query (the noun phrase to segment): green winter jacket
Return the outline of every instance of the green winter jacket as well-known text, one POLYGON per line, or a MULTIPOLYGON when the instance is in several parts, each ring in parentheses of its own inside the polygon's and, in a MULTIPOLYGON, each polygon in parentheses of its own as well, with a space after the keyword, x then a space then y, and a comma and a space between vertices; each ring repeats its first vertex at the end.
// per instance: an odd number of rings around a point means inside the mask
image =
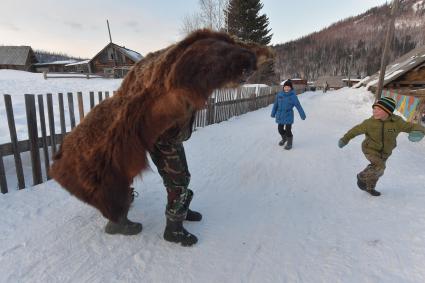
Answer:
POLYGON ((342 141, 346 144, 353 138, 361 134, 365 134, 366 138, 362 144, 362 151, 366 154, 378 155, 382 158, 388 158, 397 144, 396 139, 399 133, 402 132, 410 133, 412 131, 420 131, 425 133, 425 127, 420 125, 404 121, 400 116, 393 114, 384 121, 378 119, 370 118, 365 120, 360 124, 354 127, 343 136, 342 141))

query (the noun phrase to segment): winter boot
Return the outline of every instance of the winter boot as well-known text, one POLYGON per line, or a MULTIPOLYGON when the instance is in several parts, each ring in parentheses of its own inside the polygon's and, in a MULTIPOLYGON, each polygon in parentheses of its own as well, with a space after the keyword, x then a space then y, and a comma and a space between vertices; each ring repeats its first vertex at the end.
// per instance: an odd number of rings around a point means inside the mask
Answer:
POLYGON ((288 137, 287 139, 287 143, 285 147, 283 147, 287 150, 290 150, 292 148, 293 138, 294 137, 288 137))
POLYGON ((189 208, 190 203, 193 198, 194 193, 193 192, 191 189, 188 189, 188 196, 185 202, 184 207, 187 208, 187 212, 185 220, 190 221, 201 221, 202 217, 201 213, 194 211, 190 209, 189 208))
POLYGON ((357 184, 359 188, 360 189, 365 191, 367 188, 367 187, 366 183, 362 180, 360 178, 358 173, 357 176, 357 184))
POLYGON ((190 221, 201 221, 202 217, 202 214, 198 212, 190 210, 191 209, 188 209, 187 214, 185 220, 190 221))
POLYGON ((183 227, 182 222, 183 221, 173 221, 167 218, 166 228, 165 229, 164 234, 163 236, 165 240, 170 242, 179 243, 183 246, 190 246, 196 243, 197 243, 198 240, 196 236, 190 233, 183 227))
POLYGON ((110 221, 106 224, 105 228, 105 232, 112 235, 114 234, 131 235, 135 235, 141 232, 142 230, 142 224, 140 223, 133 222, 129 220, 128 220, 127 216, 126 216, 119 218, 118 222, 114 222, 110 221))
POLYGON ((286 142, 287 141, 287 137, 286 136, 282 136, 282 140, 279 142, 279 146, 283 146, 286 142))
POLYGON ((378 191, 377 191, 373 188, 369 189, 366 190, 366 191, 373 196, 379 196, 382 194, 378 191))

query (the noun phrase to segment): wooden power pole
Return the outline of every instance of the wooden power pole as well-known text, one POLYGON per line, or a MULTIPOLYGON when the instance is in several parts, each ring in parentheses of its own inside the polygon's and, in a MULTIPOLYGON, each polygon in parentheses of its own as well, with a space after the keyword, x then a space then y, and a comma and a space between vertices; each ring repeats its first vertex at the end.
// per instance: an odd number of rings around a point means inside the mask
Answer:
POLYGON ((381 96, 383 85, 386 67, 388 63, 388 54, 391 42, 394 35, 395 25, 395 20, 398 8, 399 2, 399 0, 393 0, 392 8, 389 23, 387 29, 386 37, 385 42, 384 48, 381 59, 381 65, 380 69, 378 85, 377 86, 375 100, 378 100, 381 96))
POLYGON ((111 44, 112 42, 111 34, 110 29, 109 22, 107 19, 107 25, 109 34, 110 42, 111 44))

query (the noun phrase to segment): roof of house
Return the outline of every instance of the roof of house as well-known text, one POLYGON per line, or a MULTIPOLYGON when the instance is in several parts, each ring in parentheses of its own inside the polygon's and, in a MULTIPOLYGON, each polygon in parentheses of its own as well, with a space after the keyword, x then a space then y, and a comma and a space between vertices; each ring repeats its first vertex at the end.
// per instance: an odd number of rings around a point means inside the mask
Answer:
POLYGON ((32 50, 30 46, 0 46, 0 65, 22 65, 22 66, 26 64, 28 56, 30 56, 32 52, 32 50))
MULTIPOLYGON (((424 63, 425 63, 425 45, 423 45, 414 49, 400 57, 388 65, 386 68, 383 85, 384 86, 395 80, 409 71, 424 63)), ((379 70, 378 72, 366 78, 358 83, 355 87, 365 86, 370 87, 376 87, 379 80, 379 70)))
POLYGON ((36 66, 41 66, 58 65, 65 65, 69 64, 74 63, 77 61, 72 59, 70 60, 64 60, 49 62, 39 63, 33 64, 36 66))
POLYGON ((105 49, 111 45, 115 47, 117 50, 123 54, 128 57, 135 62, 137 62, 143 58, 143 56, 139 53, 130 49, 123 47, 111 42, 112 43, 109 43, 93 57, 90 61, 92 60, 105 50, 105 49))
POLYGON ((90 61, 90 59, 86 60, 85 60, 72 63, 64 65, 67 67, 70 66, 81 65, 88 64, 90 61))

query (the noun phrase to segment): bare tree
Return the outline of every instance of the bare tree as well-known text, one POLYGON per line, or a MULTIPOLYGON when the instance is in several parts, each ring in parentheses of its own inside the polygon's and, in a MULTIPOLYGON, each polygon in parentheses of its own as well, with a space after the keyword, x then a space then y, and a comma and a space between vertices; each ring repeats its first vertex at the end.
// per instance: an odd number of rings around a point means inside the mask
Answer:
POLYGON ((200 14, 199 13, 195 13, 191 15, 186 15, 183 19, 181 29, 181 33, 184 35, 188 34, 197 29, 199 29, 203 27, 203 22, 200 14))
POLYGON ((227 7, 229 0, 199 0, 200 11, 191 15, 184 17, 182 24, 181 31, 183 34, 187 34, 197 29, 202 28, 208 28, 214 30, 222 30, 225 26, 225 11, 227 7))

